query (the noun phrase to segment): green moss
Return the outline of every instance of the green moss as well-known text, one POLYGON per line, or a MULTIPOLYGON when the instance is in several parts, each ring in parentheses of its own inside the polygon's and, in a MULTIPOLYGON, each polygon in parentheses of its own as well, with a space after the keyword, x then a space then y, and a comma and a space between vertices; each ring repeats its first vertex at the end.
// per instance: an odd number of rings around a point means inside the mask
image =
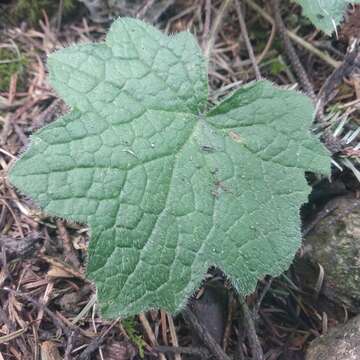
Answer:
POLYGON ((145 341, 143 339, 141 335, 137 334, 135 320, 132 318, 128 318, 123 320, 122 319, 122 324, 129 338, 134 345, 138 348, 139 354, 141 358, 144 358, 145 341))
MULTIPOLYGON (((47 0, 17 0, 13 8, 13 13, 16 19, 20 19, 27 20, 31 25, 37 24, 39 20, 43 18, 43 10, 49 15, 54 15, 58 9, 59 5, 59 1, 47 0)), ((64 8, 63 10, 64 16, 75 8, 75 0, 64 0, 64 8)))
POLYGON ((26 66, 27 62, 26 58, 18 54, 13 50, 9 48, 0 48, 0 92, 8 91, 12 75, 16 73, 18 74, 18 90, 24 86, 24 82, 26 66))
POLYGON ((271 67, 270 71, 273 76, 277 76, 279 74, 285 69, 286 69, 286 65, 281 62, 279 58, 275 58, 271 63, 271 67))

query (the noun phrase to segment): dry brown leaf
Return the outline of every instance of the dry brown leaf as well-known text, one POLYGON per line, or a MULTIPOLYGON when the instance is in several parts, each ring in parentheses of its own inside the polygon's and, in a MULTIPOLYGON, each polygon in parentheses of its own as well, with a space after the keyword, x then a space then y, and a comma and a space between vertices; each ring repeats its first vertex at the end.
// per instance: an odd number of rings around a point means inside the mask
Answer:
POLYGON ((62 358, 60 354, 57 346, 54 342, 50 341, 44 341, 41 345, 41 360, 62 360, 62 358))

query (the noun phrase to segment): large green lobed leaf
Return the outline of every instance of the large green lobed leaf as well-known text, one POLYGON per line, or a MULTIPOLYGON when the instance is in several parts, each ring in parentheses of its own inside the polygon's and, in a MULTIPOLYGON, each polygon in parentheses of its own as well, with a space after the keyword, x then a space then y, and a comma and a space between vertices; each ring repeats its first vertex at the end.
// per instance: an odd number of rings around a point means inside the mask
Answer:
POLYGON ((127 316, 152 308, 163 308, 171 312, 179 311, 185 304, 189 295, 199 286, 206 271, 212 264, 222 269, 239 291, 245 294, 253 291, 259 278, 267 274, 277 275, 288 267, 301 242, 299 208, 307 199, 310 189, 304 177, 305 170, 328 174, 330 166, 328 153, 309 130, 313 117, 313 107, 307 97, 294 91, 281 90, 267 81, 247 84, 207 113, 207 75, 206 62, 193 36, 186 32, 169 37, 143 22, 125 18, 114 22, 104 43, 78 45, 53 53, 48 60, 51 84, 72 108, 71 112, 33 135, 30 147, 11 170, 10 180, 20 191, 31 196, 46 213, 89 224, 91 231, 91 240, 89 248, 88 276, 96 282, 102 314, 106 317, 127 316))
POLYGON ((327 34, 330 35, 336 30, 336 26, 340 24, 343 19, 346 9, 350 3, 360 3, 360 0, 296 0, 303 8, 304 15, 308 17, 315 26, 323 31, 327 34))

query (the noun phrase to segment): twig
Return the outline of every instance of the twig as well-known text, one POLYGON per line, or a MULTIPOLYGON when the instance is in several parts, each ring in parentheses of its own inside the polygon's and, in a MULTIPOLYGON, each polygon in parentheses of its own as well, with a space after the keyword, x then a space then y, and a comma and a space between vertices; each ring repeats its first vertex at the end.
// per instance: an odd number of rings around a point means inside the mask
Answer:
POLYGON ((210 32, 209 36, 204 52, 206 58, 209 59, 210 54, 215 42, 220 26, 222 19, 226 13, 230 4, 231 4, 232 0, 224 0, 221 5, 221 6, 218 11, 218 13, 214 21, 214 23, 210 32))
POLYGON ((243 344, 245 339, 245 335, 244 326, 243 326, 241 317, 239 317, 238 323, 237 342, 234 356, 235 360, 245 360, 245 358, 243 348, 243 344))
POLYGON ((241 33, 244 39, 247 48, 248 54, 255 72, 256 79, 259 80, 261 79, 261 75, 254 53, 248 34, 248 33, 245 21, 242 13, 241 6, 239 0, 236 0, 235 5, 236 3, 236 9, 240 26, 241 30, 241 33))
POLYGON ((160 310, 160 321, 161 325, 162 339, 165 345, 168 345, 167 334, 167 312, 166 314, 165 310, 160 310))
MULTIPOLYGON (((176 331, 173 319, 171 314, 167 314, 168 321, 170 333, 171 340, 172 344, 174 347, 178 347, 179 345, 176 331)), ((175 360, 182 360, 181 355, 179 354, 175 354, 175 360)))
POLYGON ((357 39, 353 41, 341 65, 336 69, 332 73, 325 82, 320 91, 318 95, 317 105, 316 106, 317 114, 323 114, 324 108, 329 101, 330 101, 335 88, 340 84, 344 77, 351 75, 355 70, 360 68, 360 59, 359 55, 360 51, 360 40, 357 39))
POLYGON ((59 6, 57 15, 56 24, 56 32, 59 33, 61 29, 62 20, 64 8, 64 0, 59 0, 59 6))
POLYGON ((241 307, 245 330, 251 350, 253 360, 264 360, 264 356, 262 348, 258 337, 256 331, 253 316, 243 296, 239 294, 238 296, 240 307, 241 307))
POLYGON ((259 296, 258 297, 256 304, 254 306, 253 310, 254 318, 256 319, 258 315, 262 302, 265 296, 271 287, 273 279, 271 277, 266 283, 259 296))
POLYGON ((223 348, 225 352, 226 352, 228 345, 232 324, 234 313, 235 308, 237 304, 233 292, 229 292, 228 309, 228 314, 226 322, 226 324, 223 337, 223 348))
POLYGON ((90 330, 85 330, 78 326, 73 324, 70 320, 65 317, 58 311, 56 311, 56 314, 59 319, 68 327, 74 332, 74 331, 87 338, 93 339, 93 338, 97 336, 97 334, 90 330))
MULTIPOLYGON (((47 285, 42 299, 40 303, 46 305, 49 300, 50 296, 51 293, 54 287, 54 281, 52 280, 50 280, 47 285)), ((37 318, 36 317, 37 327, 39 328, 42 321, 44 312, 44 308, 40 308, 38 311, 37 318)))
POLYGON ((56 115, 61 115, 65 112, 66 108, 66 106, 61 99, 55 99, 47 108, 34 119, 33 126, 34 129, 38 129, 42 127, 46 124, 53 120, 56 115))
POLYGON ((81 266, 79 259, 77 257, 76 252, 73 246, 73 244, 68 233, 65 225, 63 221, 61 220, 57 220, 56 224, 59 232, 59 236, 63 241, 63 247, 65 255, 65 260, 67 260, 72 266, 76 268, 80 268, 81 266))
POLYGON ((212 356, 211 355, 207 348, 195 347, 181 347, 161 346, 157 346, 153 348, 154 351, 163 353, 182 354, 197 356, 198 356, 204 359, 208 359, 212 356))
MULTIPOLYGON (((293 32, 288 30, 286 30, 287 35, 295 42, 307 50, 320 58, 329 65, 334 68, 337 68, 341 63, 337 61, 332 58, 332 57, 321 51, 305 40, 293 32)), ((275 22, 271 16, 264 10, 252 0, 245 0, 248 5, 261 16, 272 25, 274 26, 275 22)))
POLYGON ((91 354, 99 348, 105 339, 106 336, 117 323, 119 322, 120 318, 116 319, 116 321, 115 319, 105 331, 101 333, 101 335, 92 340, 87 347, 82 353, 79 358, 79 360, 88 360, 91 354))
POLYGON ((4 204, 7 208, 11 214, 16 224, 20 235, 23 240, 25 237, 21 226, 21 222, 12 208, 5 199, 0 199, 0 202, 4 204))
POLYGON ((159 18, 172 6, 173 6, 176 0, 156 0, 155 2, 154 0, 154 5, 152 11, 147 15, 145 14, 147 19, 150 23, 154 24, 158 23, 159 18))
POLYGON ((144 18, 145 15, 149 8, 152 7, 155 1, 153 0, 147 0, 143 6, 142 6, 138 12, 137 11, 136 17, 141 19, 144 18))
POLYGON ((206 47, 208 41, 210 28, 211 14, 211 0, 205 0, 205 19, 203 32, 202 39, 202 47, 205 48, 205 45, 206 47))
POLYGON ((316 97, 313 87, 299 58, 297 54, 293 45, 290 40, 284 23, 281 16, 280 8, 279 4, 280 0, 272 0, 271 2, 278 32, 283 41, 284 47, 290 62, 294 69, 303 88, 310 97, 315 101, 316 97))
POLYGON ((71 358, 71 352, 73 348, 75 340, 75 338, 77 335, 77 331, 72 331, 70 336, 68 337, 66 346, 64 356, 64 360, 70 360, 71 358))
MULTIPOLYGON (((39 358, 39 352, 40 346, 39 339, 39 335, 37 327, 36 328, 35 323, 33 323, 31 327, 32 327, 33 339, 34 346, 33 344, 34 353, 33 354, 34 360, 38 360, 39 358)), ((63 359, 66 360, 68 359, 63 359)))
POLYGON ((34 299, 30 296, 24 293, 11 289, 7 287, 3 287, 2 290, 6 291, 15 295, 15 296, 19 296, 24 298, 29 302, 39 309, 43 309, 44 311, 51 319, 56 326, 63 331, 63 332, 67 337, 71 336, 71 330, 64 324, 63 323, 47 306, 34 299))
POLYGON ((0 344, 8 343, 8 342, 13 340, 25 333, 28 329, 27 325, 26 327, 20 329, 5 335, 0 336, 0 344))
POLYGON ((260 64, 265 57, 269 51, 272 45, 273 41, 275 37, 276 32, 276 28, 275 24, 272 24, 271 31, 269 38, 261 54, 256 57, 256 63, 259 64, 260 64))
MULTIPOLYGON (((153 347, 158 345, 157 339, 146 316, 144 313, 140 313, 139 315, 139 319, 153 347)), ((159 355, 159 356, 161 360, 166 360, 166 357, 162 354, 159 355)))
POLYGON ((157 345, 157 341, 154 333, 149 322, 144 313, 140 313, 139 315, 139 319, 152 346, 153 346, 157 345))
POLYGON ((189 309, 185 309, 182 313, 186 323, 187 321, 199 337, 203 342, 205 346, 209 349, 214 357, 219 360, 231 360, 222 349, 220 346, 203 326, 199 321, 194 313, 189 309))

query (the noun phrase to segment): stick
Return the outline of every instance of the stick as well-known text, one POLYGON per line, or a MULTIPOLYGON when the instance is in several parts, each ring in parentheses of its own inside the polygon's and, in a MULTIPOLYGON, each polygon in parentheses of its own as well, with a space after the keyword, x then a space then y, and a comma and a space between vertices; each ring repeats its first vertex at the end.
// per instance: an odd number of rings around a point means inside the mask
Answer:
POLYGON ((188 308, 182 312, 184 318, 186 322, 190 324, 190 325, 199 337, 203 342, 205 346, 209 349, 214 357, 219 360, 231 360, 222 349, 220 346, 203 326, 199 321, 193 312, 188 308))
POLYGON ((211 15, 211 0, 206 0, 205 5, 205 20, 203 33, 202 38, 202 48, 205 48, 207 44, 209 36, 210 27, 211 15))
POLYGON ((117 319, 112 321, 108 328, 103 331, 100 335, 95 338, 88 344, 86 348, 82 353, 79 358, 79 360, 87 360, 89 359, 91 354, 97 350, 105 340, 106 335, 110 332, 113 327, 120 321, 120 318, 117 319))
POLYGON ((140 10, 137 12, 136 17, 142 19, 143 19, 146 13, 150 7, 152 7, 155 1, 153 0, 147 0, 140 10))
MULTIPOLYGON (((306 41, 292 31, 286 30, 287 35, 295 42, 309 51, 320 58, 329 65, 334 68, 336 68, 341 64, 335 60, 325 53, 321 51, 315 47, 310 43, 306 41)), ((276 24, 271 16, 264 10, 252 0, 245 0, 248 5, 261 16, 272 25, 276 24)))
POLYGON ((263 300, 265 296, 271 287, 273 279, 271 278, 269 278, 261 292, 253 309, 254 318, 256 319, 258 316, 259 311, 263 300))
POLYGON ((310 97, 315 101, 316 99, 315 93, 313 87, 299 58, 292 43, 291 42, 287 33, 287 30, 281 16, 280 8, 279 3, 280 0, 272 0, 271 2, 278 32, 284 44, 284 47, 290 62, 294 69, 303 88, 310 97))
POLYGON ((333 72, 328 78, 323 85, 318 95, 317 105, 316 106, 317 114, 322 114, 326 105, 330 100, 335 88, 342 82, 343 78, 349 76, 355 70, 360 68, 360 42, 357 38, 351 44, 342 64, 336 69, 333 72))
POLYGON ((262 348, 258 337, 256 331, 253 316, 250 311, 245 299, 239 293, 238 297, 240 306, 242 310, 242 314, 244 322, 245 331, 248 339, 252 355, 252 360, 264 360, 264 356, 262 348))
MULTIPOLYGON (((168 322, 170 331, 170 335, 172 344, 174 347, 178 347, 179 345, 175 327, 173 319, 171 314, 167 314, 168 322)), ((175 359, 173 360, 182 360, 181 356, 178 352, 178 354, 175 354, 175 359)))
POLYGON ((6 291, 15 295, 15 296, 19 296, 22 297, 39 309, 43 309, 45 313, 49 316, 57 328, 63 331, 64 335, 67 337, 71 336, 71 330, 44 304, 41 303, 37 300, 26 294, 19 291, 17 291, 7 287, 3 287, 2 290, 6 291))
POLYGON ((248 33, 245 21, 242 13, 241 6, 239 0, 236 0, 236 9, 240 26, 242 35, 243 35, 249 56, 250 59, 255 73, 256 79, 259 80, 261 79, 261 75, 254 53, 248 34, 248 33))
MULTIPOLYGON (((152 346, 157 346, 158 344, 156 337, 146 316, 145 313, 140 313, 139 315, 139 319, 150 341, 152 346)), ((163 354, 159 354, 160 360, 166 360, 166 358, 163 354)))
POLYGON ((213 47, 218 33, 221 22, 223 17, 226 13, 230 4, 231 4, 232 0, 223 0, 222 4, 214 21, 214 23, 210 32, 207 44, 204 51, 205 57, 205 58, 209 59, 210 54, 213 47))
POLYGON ((181 354, 192 355, 200 357, 204 359, 208 359, 212 356, 206 348, 196 347, 181 347, 161 346, 157 346, 152 349, 156 351, 157 352, 166 353, 177 354, 181 354))

